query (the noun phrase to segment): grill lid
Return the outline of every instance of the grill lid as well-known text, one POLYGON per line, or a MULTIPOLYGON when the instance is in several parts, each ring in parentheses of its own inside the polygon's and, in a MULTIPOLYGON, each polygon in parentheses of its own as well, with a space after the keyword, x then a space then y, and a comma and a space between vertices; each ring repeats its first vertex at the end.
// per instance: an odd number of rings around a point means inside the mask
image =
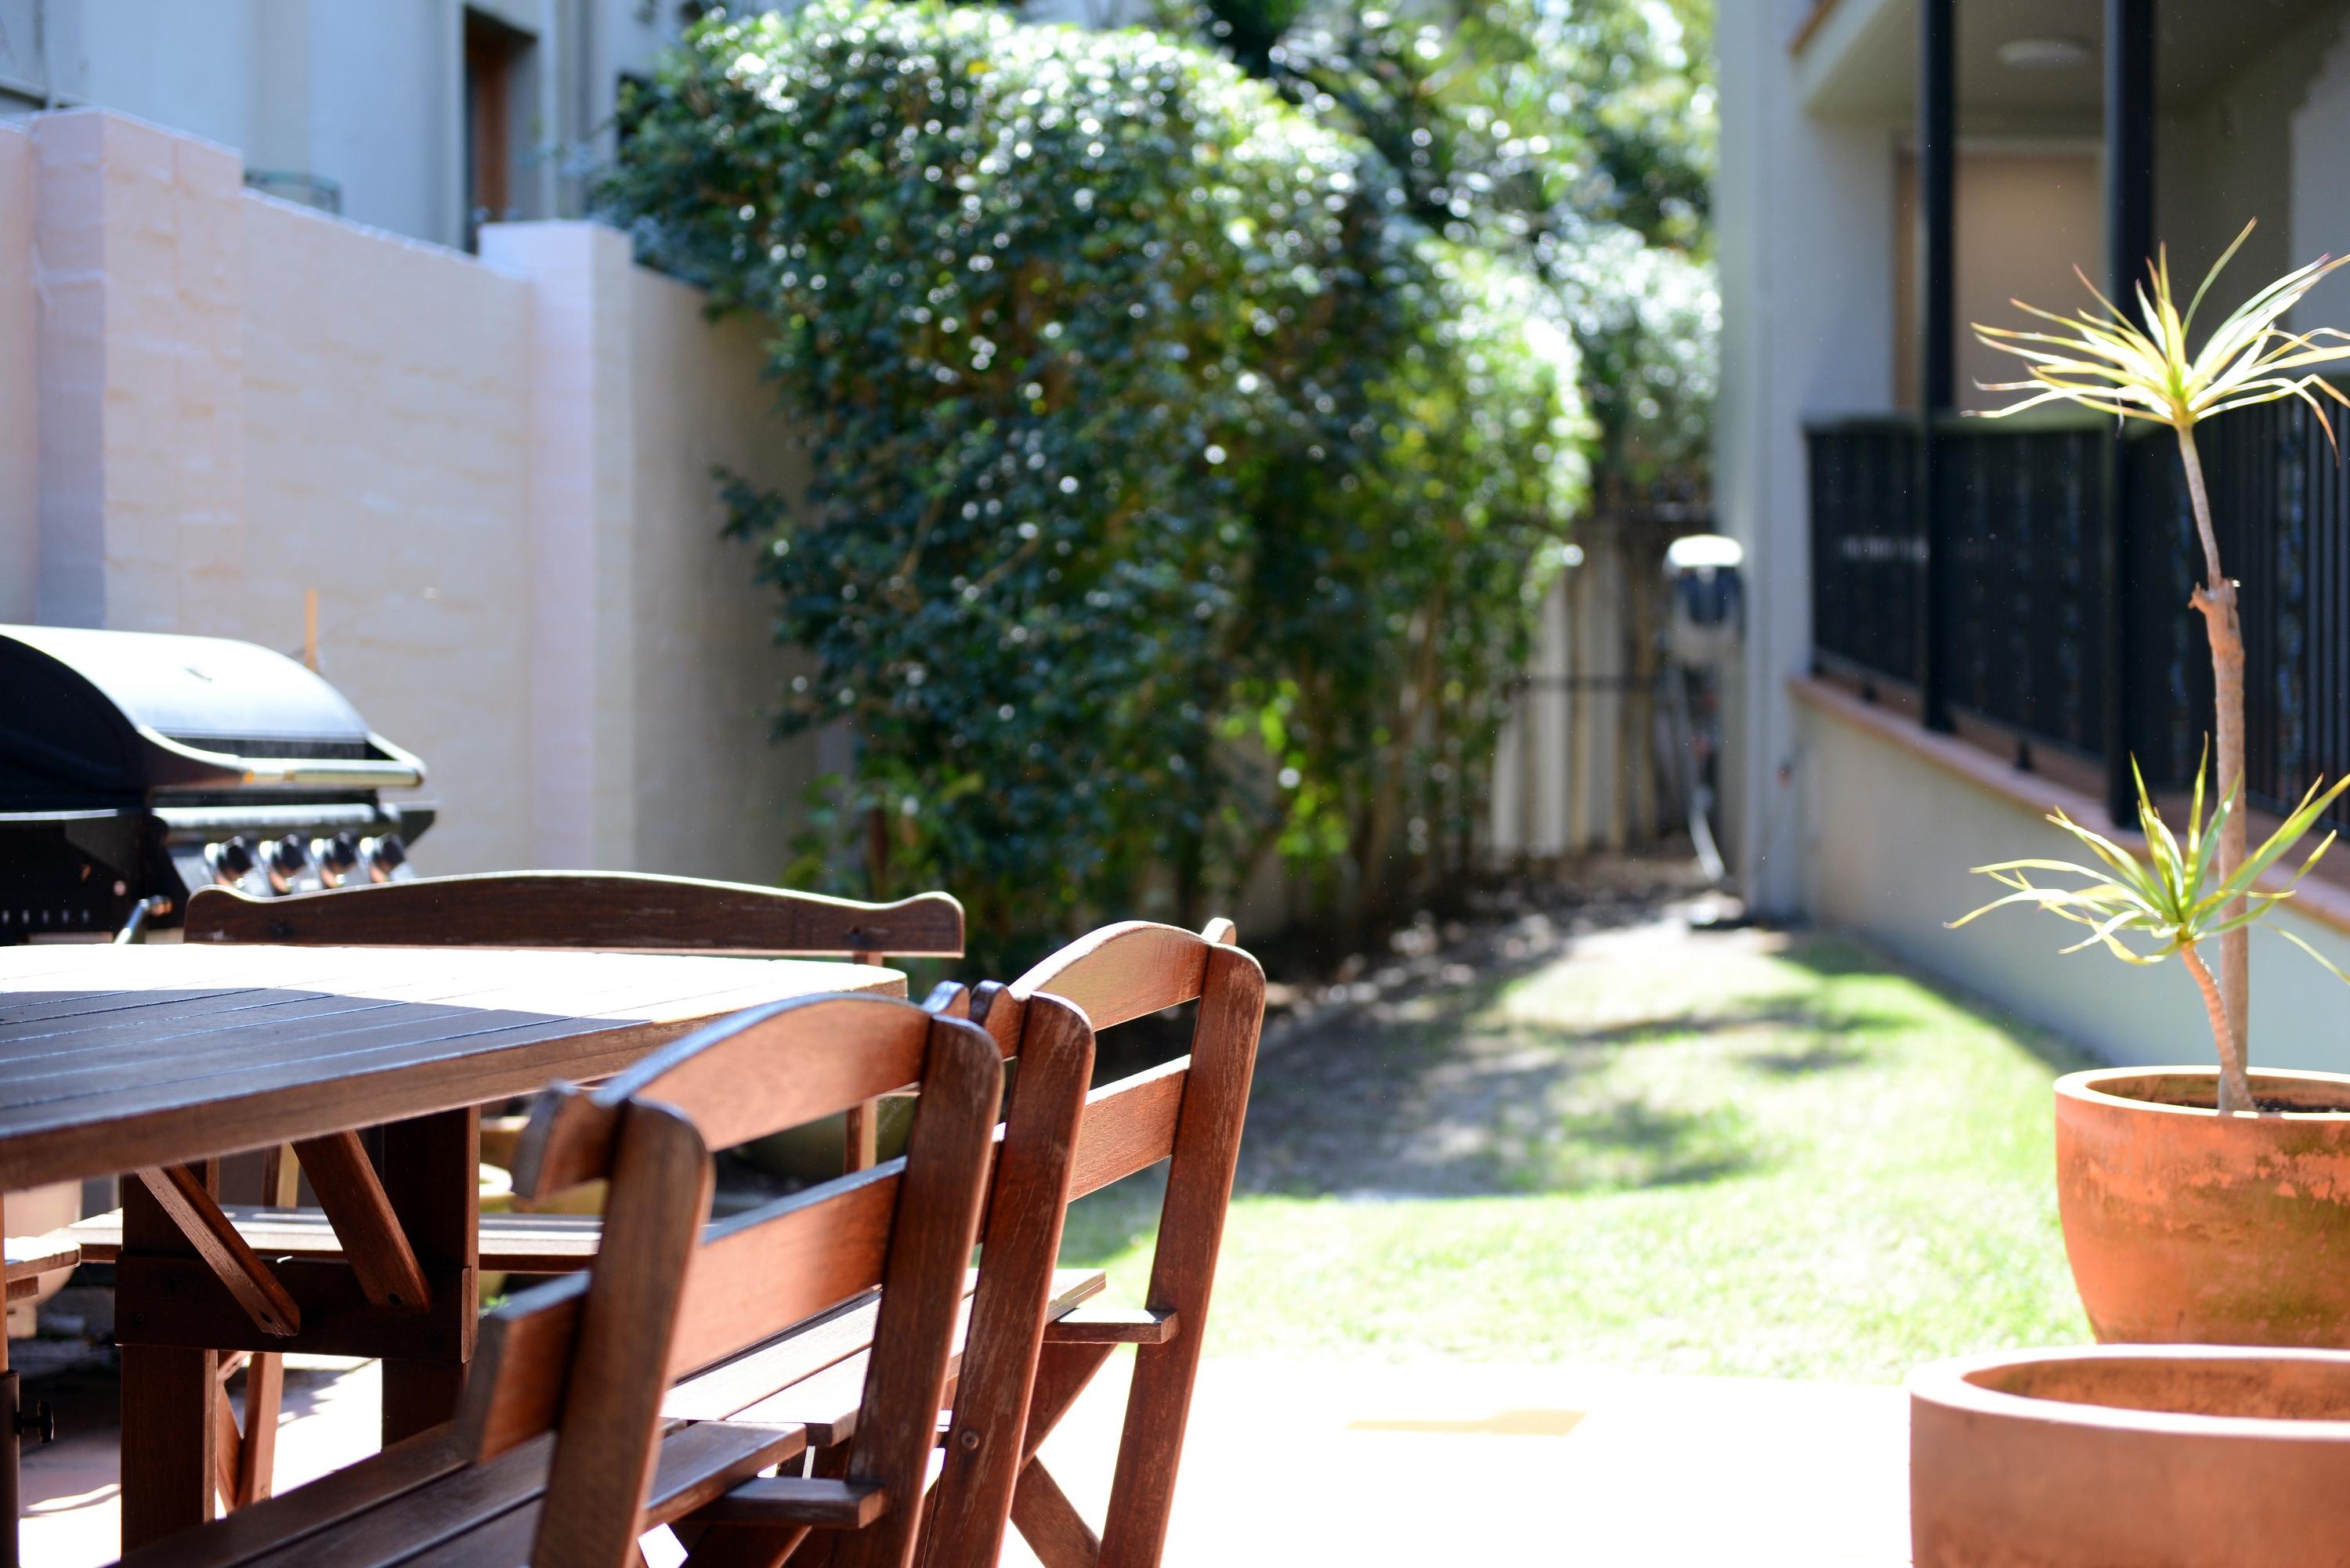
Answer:
POLYGON ((255 739, 365 742, 368 731, 360 715, 332 686, 296 660, 250 643, 214 638, 57 627, 0 626, 0 634, 47 656, 94 687, 133 723, 178 739, 237 742, 255 739))
POLYGON ((289 787, 365 789, 413 786, 425 776, 418 760, 369 731, 359 712, 327 681, 292 659, 249 643, 213 638, 67 628, 0 625, 0 798, 102 793, 289 787))

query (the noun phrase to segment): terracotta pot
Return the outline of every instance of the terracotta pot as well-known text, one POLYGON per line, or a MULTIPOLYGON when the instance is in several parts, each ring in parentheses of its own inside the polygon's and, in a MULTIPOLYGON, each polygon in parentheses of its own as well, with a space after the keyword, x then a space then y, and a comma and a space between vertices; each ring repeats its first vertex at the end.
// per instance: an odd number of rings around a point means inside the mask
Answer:
POLYGON ((2055 1085, 2058 1195, 2067 1252, 2083 1305, 2101 1342, 2350 1347, 2350 1077, 2317 1073, 2253 1073, 2255 1098, 2282 1113, 2221 1117, 2215 1112, 2216 1069, 2126 1067, 2072 1074, 2055 1085))
POLYGON ((1911 1376, 1911 1530, 1915 1568, 2339 1568, 2350 1554, 2350 1353, 2231 1347, 2112 1347, 1998 1353, 1927 1366, 1911 1376))

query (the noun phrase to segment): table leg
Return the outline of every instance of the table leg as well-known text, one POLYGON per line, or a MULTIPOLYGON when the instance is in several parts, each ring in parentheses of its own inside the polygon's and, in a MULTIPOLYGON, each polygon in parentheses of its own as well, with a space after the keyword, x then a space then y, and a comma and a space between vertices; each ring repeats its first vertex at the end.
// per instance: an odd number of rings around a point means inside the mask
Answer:
MULTIPOLYGON (((467 1108, 388 1125, 383 1128, 382 1175, 385 1192, 419 1260, 428 1269, 461 1265, 470 1296, 478 1259, 479 1111, 467 1108)), ((432 1362, 387 1357, 383 1364, 382 1438, 387 1445, 448 1420, 454 1415, 465 1372, 464 1361, 432 1362)), ((469 1315, 477 1304, 469 1299, 463 1306, 469 1315)))
MULTIPOLYGON (((217 1352, 173 1347, 125 1345, 121 1349, 121 1542, 124 1552, 210 1521, 213 1514, 216 1457, 217 1352)), ((141 1182, 123 1184, 124 1251, 195 1256, 193 1248, 141 1182)), ((199 1168, 209 1189, 217 1190, 217 1162, 204 1162, 199 1168)), ((136 1310, 140 1303, 118 1303, 120 1310, 136 1310)))

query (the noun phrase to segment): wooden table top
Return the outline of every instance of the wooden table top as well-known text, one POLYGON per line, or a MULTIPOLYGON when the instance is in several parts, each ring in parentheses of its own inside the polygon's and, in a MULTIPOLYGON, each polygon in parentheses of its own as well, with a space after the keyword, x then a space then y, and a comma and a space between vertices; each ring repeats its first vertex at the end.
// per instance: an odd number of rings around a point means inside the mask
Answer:
POLYGON ((201 1158, 531 1093, 553 1079, 605 1076, 707 1021, 750 1006, 835 990, 904 994, 904 976, 889 968, 830 961, 514 950, 61 944, 0 947, 0 1191, 201 1158))

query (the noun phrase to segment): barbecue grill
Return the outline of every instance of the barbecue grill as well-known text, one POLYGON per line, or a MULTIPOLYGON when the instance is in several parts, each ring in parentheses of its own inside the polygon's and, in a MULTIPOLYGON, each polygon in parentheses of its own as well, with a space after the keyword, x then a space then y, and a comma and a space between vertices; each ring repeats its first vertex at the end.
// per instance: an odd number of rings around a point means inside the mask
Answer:
POLYGON ((382 792, 421 784, 424 764, 371 730, 342 694, 300 662, 249 643, 223 639, 65 628, 0 625, 0 945, 53 938, 131 937, 179 924, 192 891, 218 882, 263 896, 410 876, 406 849, 433 821, 430 806, 383 801, 382 792))

